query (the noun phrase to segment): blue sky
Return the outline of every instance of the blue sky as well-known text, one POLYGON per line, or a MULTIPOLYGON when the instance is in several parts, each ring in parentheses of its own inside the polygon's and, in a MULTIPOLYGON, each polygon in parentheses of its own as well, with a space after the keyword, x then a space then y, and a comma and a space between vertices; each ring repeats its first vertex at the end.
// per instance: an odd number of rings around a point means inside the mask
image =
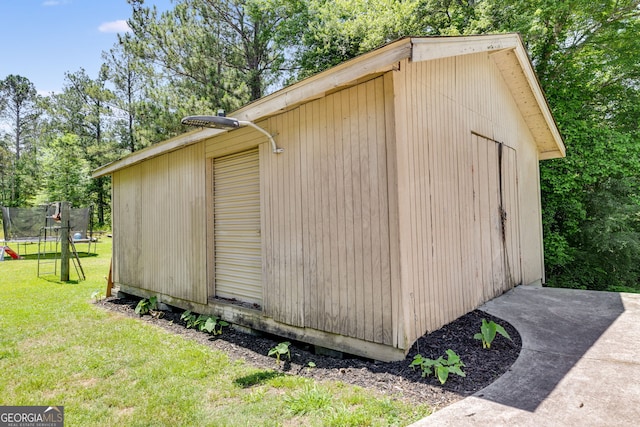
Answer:
MULTIPOLYGON (((64 85, 64 72, 75 72, 83 67, 91 78, 95 78, 102 62, 101 53, 111 48, 117 41, 117 33, 127 31, 125 21, 131 16, 131 8, 125 0, 0 0, 0 80, 11 74, 27 77, 41 94, 60 91, 64 85)), ((172 7, 171 0, 146 0, 144 5, 156 5, 160 11, 172 7)))

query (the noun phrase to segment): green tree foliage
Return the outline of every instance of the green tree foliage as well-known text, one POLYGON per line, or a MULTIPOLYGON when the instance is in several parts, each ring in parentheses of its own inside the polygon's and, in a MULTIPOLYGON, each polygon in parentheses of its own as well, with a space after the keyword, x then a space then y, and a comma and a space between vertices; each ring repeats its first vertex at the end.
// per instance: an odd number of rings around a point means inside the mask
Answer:
POLYGON ((543 0, 492 0, 465 2, 450 0, 431 0, 392 2, 384 0, 359 1, 341 0, 334 2, 318 0, 311 3, 314 18, 305 37, 299 58, 305 75, 327 68, 402 35, 465 34, 499 32, 519 32, 523 37, 566 143, 568 156, 564 159, 541 162, 543 220, 548 284, 595 289, 640 288, 640 274, 637 264, 640 254, 639 216, 640 146, 638 127, 640 123, 640 74, 639 1, 543 0))
POLYGON ((488 2, 449 0, 367 0, 310 0, 307 7, 308 24, 303 35, 300 48, 297 52, 297 59, 301 68, 298 77, 305 77, 333 66, 392 41, 407 36, 434 35, 453 35, 477 33, 482 31, 478 16, 482 11, 479 5, 488 2))
POLYGON ((637 261, 640 257, 638 217, 640 211, 638 203, 640 174, 638 163, 640 156, 638 91, 640 79, 640 68, 637 59, 640 43, 637 37, 640 21, 639 1, 615 2, 568 1, 555 3, 535 2, 536 9, 528 13, 529 20, 519 15, 518 29, 529 35, 529 46, 533 60, 567 145, 567 158, 541 163, 546 261, 548 281, 551 285, 604 290, 624 286, 640 289, 640 277, 637 261))
MULTIPOLYGON (((107 87, 108 67, 102 67, 98 77, 94 79, 90 78, 83 69, 75 73, 67 73, 65 86, 61 94, 55 94, 49 97, 48 110, 48 115, 50 119, 48 126, 50 137, 72 134, 78 137, 78 148, 92 170, 121 156, 122 151, 113 135, 114 119, 113 113, 114 93, 107 87)), ((90 180, 87 201, 96 207, 97 223, 101 225, 106 223, 110 209, 110 183, 107 177, 90 180)))
POLYGON ((12 177, 13 170, 12 166, 14 157, 8 148, 9 145, 7 135, 0 135, 0 204, 4 205, 8 205, 11 198, 11 190, 10 181, 12 177))
MULTIPOLYGON (((122 43, 118 43, 108 52, 103 52, 102 56, 105 61, 105 73, 109 81, 113 86, 113 98, 115 122, 115 132, 122 148, 132 152, 149 145, 149 141, 145 141, 139 134, 138 112, 144 98, 145 77, 148 73, 148 68, 137 58, 125 50, 122 43)), ((127 33, 120 37, 125 42, 131 38, 131 34, 127 33)))
POLYGON ((180 115, 215 111, 219 108, 232 110, 261 97, 269 85, 275 82, 286 60, 285 51, 290 44, 290 26, 291 18, 302 11, 304 2, 289 0, 186 0, 176 3, 174 9, 158 14, 157 9, 144 6, 144 2, 139 0, 129 0, 133 13, 128 23, 133 30, 133 37, 122 37, 120 41, 126 50, 146 63, 153 65, 158 81, 167 82, 149 92, 149 97, 161 110, 148 109, 148 114, 163 118, 169 132, 183 131, 179 124, 180 115), (171 117, 161 117, 163 111, 171 111, 171 117))
POLYGON ((409 1, 385 0, 366 1, 356 0, 310 0, 307 7, 308 24, 302 36, 300 49, 296 53, 300 68, 297 78, 306 77, 331 67, 403 36, 423 33, 424 26, 419 17, 420 2, 415 0, 409 1))
POLYGON ((39 114, 37 107, 37 95, 35 87, 27 78, 17 75, 10 75, 0 82, 0 95, 3 99, 3 107, 0 111, 11 127, 10 134, 13 140, 13 151, 17 160, 20 159, 23 150, 33 150, 35 146, 35 142, 33 136, 36 128, 36 124, 39 114))
POLYGON ((39 106, 40 99, 32 82, 25 77, 17 75, 10 75, 0 82, 0 123, 4 124, 8 130, 2 137, 2 143, 0 156, 1 164, 0 179, 2 203, 12 206, 18 206, 30 203, 37 188, 37 151, 40 117, 42 112, 39 106))
POLYGON ((84 158, 79 136, 71 134, 66 134, 52 140, 42 151, 42 159, 43 197, 43 201, 68 201, 74 206, 86 206, 89 200, 90 174, 89 162, 84 158))

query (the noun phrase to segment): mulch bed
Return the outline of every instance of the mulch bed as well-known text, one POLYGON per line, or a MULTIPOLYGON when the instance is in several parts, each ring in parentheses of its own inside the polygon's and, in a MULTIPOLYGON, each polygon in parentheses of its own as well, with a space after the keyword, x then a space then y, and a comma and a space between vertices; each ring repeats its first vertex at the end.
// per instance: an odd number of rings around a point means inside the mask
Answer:
POLYGON ((158 326, 226 353, 233 360, 241 359, 256 367, 277 370, 318 380, 336 380, 374 390, 381 394, 415 404, 424 402, 436 410, 457 401, 487 386, 508 370, 518 357, 521 347, 521 338, 513 326, 506 322, 481 311, 476 310, 435 331, 420 338, 411 349, 405 360, 397 362, 380 362, 346 355, 341 359, 315 354, 314 347, 298 342, 292 342, 291 349, 292 360, 277 366, 274 357, 267 357, 268 350, 286 339, 268 335, 255 336, 237 331, 230 327, 225 327, 222 335, 214 336, 185 327, 185 322, 180 319, 181 312, 166 311, 160 319, 147 315, 140 317, 134 313, 138 299, 126 299, 108 298, 97 305, 158 326), (459 355, 464 364, 465 378, 452 374, 443 386, 434 376, 422 378, 421 371, 413 369, 409 366, 415 355, 419 353, 428 358, 435 359, 444 354, 450 348, 459 355), (510 341, 498 335, 489 350, 483 349, 480 341, 474 339, 473 335, 479 332, 482 318, 494 321, 504 327, 511 337, 510 341), (311 361, 316 364, 312 369, 307 365, 311 361))

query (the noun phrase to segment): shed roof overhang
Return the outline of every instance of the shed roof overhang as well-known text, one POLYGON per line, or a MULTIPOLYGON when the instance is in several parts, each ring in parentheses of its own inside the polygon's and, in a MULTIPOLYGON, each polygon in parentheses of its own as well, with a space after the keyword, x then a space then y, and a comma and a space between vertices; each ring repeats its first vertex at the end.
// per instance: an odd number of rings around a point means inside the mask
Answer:
MULTIPOLYGON (((352 86, 372 77, 398 68, 401 60, 408 59, 415 62, 486 52, 492 57, 498 67, 535 139, 541 160, 565 156, 565 147, 541 87, 519 34, 469 36, 404 38, 348 61, 262 98, 230 114, 233 118, 254 122, 283 112, 346 87, 352 86)), ((203 128, 180 135, 129 155, 95 170, 93 174, 94 178, 110 174, 116 171, 145 160, 215 136, 226 131, 218 129, 203 128)))

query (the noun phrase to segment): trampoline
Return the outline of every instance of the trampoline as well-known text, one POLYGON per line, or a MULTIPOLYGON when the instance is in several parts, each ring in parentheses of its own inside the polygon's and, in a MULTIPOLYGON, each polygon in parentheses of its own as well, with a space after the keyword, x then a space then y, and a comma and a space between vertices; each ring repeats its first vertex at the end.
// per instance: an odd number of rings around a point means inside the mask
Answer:
MULTIPOLYGON (((33 244, 51 243, 59 241, 61 224, 56 216, 58 212, 57 203, 53 203, 36 207, 10 207, 0 206, 4 235, 4 245, 11 245, 16 247, 19 256, 21 244, 26 253, 26 245, 33 244)), ((74 244, 87 243, 87 253, 91 252, 91 245, 96 243, 93 234, 91 216, 91 207, 85 208, 71 208, 69 224, 70 228, 69 233, 73 240, 74 244)))

